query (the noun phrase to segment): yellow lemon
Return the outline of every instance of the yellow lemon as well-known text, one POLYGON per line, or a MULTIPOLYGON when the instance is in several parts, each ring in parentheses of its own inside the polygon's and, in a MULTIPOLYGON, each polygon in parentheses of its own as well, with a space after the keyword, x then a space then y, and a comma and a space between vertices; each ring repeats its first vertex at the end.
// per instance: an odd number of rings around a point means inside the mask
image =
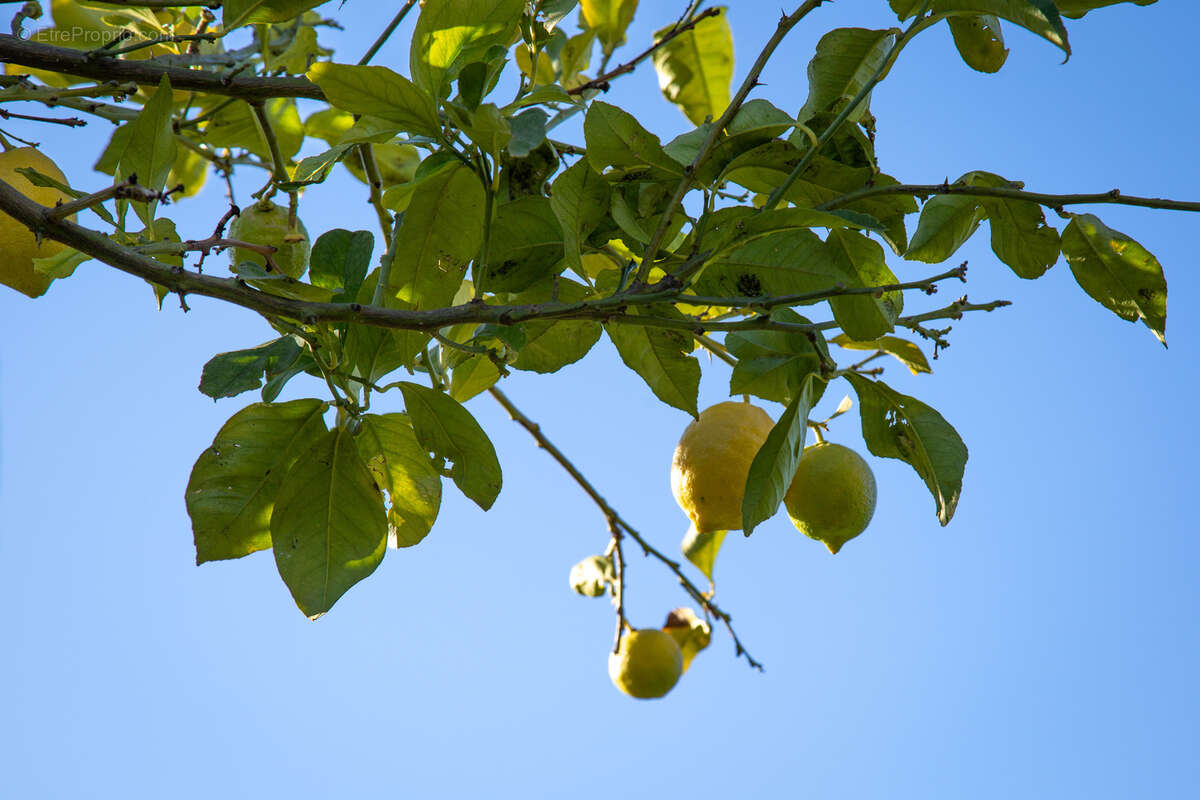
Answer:
POLYGON ((683 672, 683 655, 674 638, 659 629, 643 629, 629 632, 622 638, 619 651, 609 655, 609 674, 614 684, 623 692, 635 698, 646 699, 662 697, 672 689, 683 672))
MULTIPOLYGON (((310 245, 308 235, 302 223, 297 218, 295 227, 290 226, 288 209, 268 201, 262 201, 244 209, 230 227, 230 238, 254 244, 274 246, 276 250, 271 258, 284 274, 297 280, 307 269, 310 251, 310 245)), ((262 254, 243 248, 235 248, 233 252, 233 264, 249 261, 265 266, 266 262, 262 254)))
MULTIPOLYGON (((0 282, 32 297, 39 297, 47 291, 52 279, 35 271, 33 259, 53 256, 68 247, 64 244, 45 238, 39 243, 33 232, 21 222, 0 212, 0 282)), ((65 202, 71 199, 57 189, 37 186, 16 170, 23 167, 29 167, 66 185, 66 178, 50 158, 33 147, 22 147, 0 152, 0 179, 9 184, 32 200, 44 206, 53 207, 60 200, 65 202)), ((74 214, 68 218, 74 220, 74 214)))
POLYGON ((830 552, 836 554, 845 543, 865 530, 873 515, 876 502, 876 482, 867 462, 855 451, 839 444, 821 442, 805 448, 796 473, 785 497, 785 505, 794 525, 807 536, 825 543, 830 552))
POLYGON ((671 484, 676 501, 692 521, 697 531, 703 533, 721 530, 738 530, 742 528, 741 506, 751 463, 773 426, 772 419, 760 408, 743 402, 727 401, 704 410, 699 417, 687 426, 674 452, 671 474, 671 484))

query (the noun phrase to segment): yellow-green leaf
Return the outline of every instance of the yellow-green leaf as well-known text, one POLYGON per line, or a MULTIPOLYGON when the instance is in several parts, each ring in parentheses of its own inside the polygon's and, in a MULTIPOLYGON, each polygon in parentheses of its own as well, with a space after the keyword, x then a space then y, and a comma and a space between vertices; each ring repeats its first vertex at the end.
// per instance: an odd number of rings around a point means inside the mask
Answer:
MULTIPOLYGON (((715 15, 706 17, 689 30, 677 36, 655 51, 653 58, 658 75, 660 88, 667 99, 678 106, 692 123, 699 125, 708 117, 715 119, 723 113, 730 101, 734 62, 733 37, 729 26, 726 8, 720 7, 715 15)), ((672 29, 664 28, 656 33, 656 39, 660 39, 672 29)))
POLYGON ((349 588, 372 573, 385 555, 388 531, 382 495, 357 448, 352 434, 343 429, 334 429, 320 436, 312 447, 298 458, 282 481, 271 518, 271 537, 277 568, 300 610, 312 620, 326 612, 349 588))

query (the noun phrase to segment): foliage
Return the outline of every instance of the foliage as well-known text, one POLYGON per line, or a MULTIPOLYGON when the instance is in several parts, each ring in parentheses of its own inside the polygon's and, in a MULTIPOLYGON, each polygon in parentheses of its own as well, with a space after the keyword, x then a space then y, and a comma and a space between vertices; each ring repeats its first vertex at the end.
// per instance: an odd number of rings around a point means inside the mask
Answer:
MULTIPOLYGON (((808 68, 808 100, 794 115, 751 93, 772 54, 821 1, 806 0, 781 19, 740 86, 735 86, 731 9, 689 2, 678 20, 616 66, 637 0, 430 0, 397 4, 395 22, 418 13, 407 65, 369 65, 395 23, 357 64, 343 61, 320 43, 334 4, 316 0, 224 1, 219 16, 202 6, 53 5, 59 29, 91 30, 91 43, 50 35, 0 36, 0 103, 43 102, 118 122, 95 167, 112 185, 90 195, 47 162, 0 177, 0 210, 64 250, 26 258, 45 284, 93 258, 149 281, 159 302, 168 294, 213 296, 259 313, 275 332, 270 341, 213 357, 201 370, 200 391, 216 399, 257 391, 261 399, 235 412, 194 466, 186 494, 199 564, 269 549, 302 613, 315 618, 378 566, 388 548, 418 545, 434 528, 446 479, 485 510, 502 490, 502 469, 486 432, 462 403, 487 390, 568 470, 608 517, 611 542, 571 583, 590 596, 611 591, 618 611, 617 649, 624 632, 622 539, 629 537, 671 570, 706 617, 723 623, 744 655, 727 615, 683 570, 631 527, 496 386, 513 369, 549 374, 584 358, 603 335, 658 399, 695 417, 704 350, 733 366, 730 393, 783 404, 784 410, 751 460, 737 527, 749 532, 779 511, 804 449, 812 410, 831 384, 844 379, 857 397, 863 435, 872 455, 908 462, 932 495, 940 524, 950 523, 961 494, 968 449, 937 410, 888 386, 865 364, 886 353, 923 375, 950 332, 928 324, 1003 307, 1004 300, 913 310, 913 304, 948 280, 965 280, 965 266, 924 274, 919 265, 948 262, 986 221, 994 255, 1022 279, 1037 279, 1063 257, 1084 292, 1125 320, 1140 321, 1165 345, 1166 283, 1159 261, 1133 239, 1067 207, 1084 203, 1121 203, 1196 211, 1195 204, 1118 195, 1044 195, 983 169, 940 184, 901 184, 877 163, 871 95, 915 36, 944 25, 969 68, 995 73, 1008 56, 1002 27, 1019 25, 1070 55, 1067 23, 1118 0, 889 0, 902 29, 836 28, 821 38, 808 68), (380 231, 317 230, 309 252, 301 192, 315 192, 340 163, 364 182, 380 231), (663 94, 696 128, 666 143, 601 93, 646 62, 653 66, 663 94), (237 186, 255 168, 266 174, 245 208, 276 209, 272 237, 250 235, 236 205, 219 221, 197 221, 179 213, 212 173, 237 186), (184 268, 184 255, 236 252, 229 277, 184 268), (321 398, 274 402, 286 384, 303 375, 321 398), (582 141, 560 141, 554 129, 582 114, 582 141), (404 413, 379 413, 380 396, 403 405, 404 413), (61 210, 45 207, 50 195, 77 198, 61 210), (1060 230, 1046 220, 1046 208, 1067 222, 1060 230), (94 212, 89 229, 71 215, 94 212)), ((691 531, 682 552, 709 580, 725 531, 691 531)))

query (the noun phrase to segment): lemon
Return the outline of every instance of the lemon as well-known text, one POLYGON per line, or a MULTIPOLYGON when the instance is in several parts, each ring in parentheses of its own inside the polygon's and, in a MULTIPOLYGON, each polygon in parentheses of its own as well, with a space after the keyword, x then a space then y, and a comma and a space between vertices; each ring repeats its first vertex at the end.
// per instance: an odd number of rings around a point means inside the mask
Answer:
MULTIPOLYGON (((64 244, 45 238, 39 243, 34 233, 20 221, 0 212, 0 282, 36 299, 47 291, 52 279, 34 270, 33 259, 52 256, 68 248, 64 244)), ((65 202, 71 199, 57 189, 37 186, 16 170, 22 167, 29 167, 66 185, 66 178, 50 158, 33 147, 22 147, 0 152, 0 179, 9 184, 32 200, 44 206, 53 207, 60 200, 65 202)))
POLYGON ((674 453, 671 474, 672 489, 676 500, 701 534, 721 530, 738 530, 742 528, 742 504, 745 486, 752 461, 773 427, 772 419, 762 409, 747 403, 727 401, 705 409, 684 431, 674 453))
POLYGON ((683 671, 683 656, 679 646, 671 635, 655 628, 630 631, 622 638, 619 651, 609 655, 609 674, 614 684, 623 692, 633 697, 645 699, 662 697, 674 687, 683 671))
MULTIPOLYGON (((230 238, 256 244, 273 246, 277 249, 272 255, 272 259, 282 272, 292 278, 299 278, 307 268, 310 248, 308 235, 302 223, 297 219, 295 228, 289 226, 288 209, 268 201, 263 201, 244 209, 230 227, 230 238)), ((233 255, 233 264, 249 261, 265 266, 266 262, 262 254, 242 248, 234 248, 233 255)))
POLYGON ((569 581, 572 588, 576 593, 590 597, 599 597, 606 593, 609 583, 612 579, 612 563, 608 558, 601 556, 590 556, 572 567, 569 577, 569 581))
POLYGON ((845 543, 863 532, 871 520, 876 505, 876 485, 873 474, 865 460, 853 450, 839 444, 821 442, 805 448, 796 473, 785 497, 785 505, 795 527, 808 536, 823 542, 835 555, 845 543))

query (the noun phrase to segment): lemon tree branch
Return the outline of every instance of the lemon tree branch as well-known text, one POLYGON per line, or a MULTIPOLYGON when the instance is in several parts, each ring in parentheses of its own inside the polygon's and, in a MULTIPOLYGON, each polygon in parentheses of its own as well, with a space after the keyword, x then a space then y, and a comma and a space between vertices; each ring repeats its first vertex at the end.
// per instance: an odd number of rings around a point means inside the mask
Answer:
POLYGON ((189 69, 181 66, 164 66, 145 61, 130 61, 108 57, 89 57, 88 53, 39 43, 0 33, 0 62, 56 72, 103 81, 128 81, 146 86, 157 86, 165 75, 169 79, 173 88, 259 101, 277 97, 290 97, 325 100, 324 94, 317 85, 302 77, 232 77, 215 72, 189 69))
MULTIPOLYGON (((525 428, 535 440, 571 477, 584 491, 600 509, 608 524, 617 545, 614 555, 619 551, 619 543, 622 535, 628 535, 641 547, 645 555, 661 562, 675 575, 688 595, 724 624, 734 642, 738 656, 744 656, 751 667, 761 671, 763 666, 751 656, 742 643, 733 628, 731 616, 721 608, 684 573, 679 562, 668 557, 652 545, 616 511, 578 469, 543 433, 540 426, 519 410, 503 392, 493 386, 488 391, 505 410, 513 421, 525 428)), ((622 585, 618 588, 623 592, 623 557, 618 565, 618 579, 622 585)), ((621 618, 618 622, 618 645, 620 637, 621 618)))

